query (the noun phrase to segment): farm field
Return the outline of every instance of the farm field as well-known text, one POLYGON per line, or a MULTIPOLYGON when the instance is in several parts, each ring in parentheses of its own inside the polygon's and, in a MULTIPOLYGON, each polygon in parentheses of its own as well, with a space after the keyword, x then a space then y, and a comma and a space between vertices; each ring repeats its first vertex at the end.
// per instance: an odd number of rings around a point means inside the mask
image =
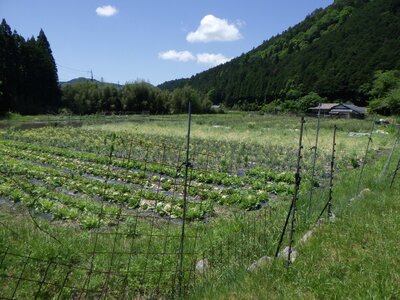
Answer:
MULTIPOLYGON (((295 177, 300 130, 300 118, 292 116, 263 116, 238 113, 234 114, 193 116, 189 152, 189 164, 186 164, 187 116, 132 117, 126 122, 87 124, 75 127, 54 123, 50 126, 35 128, 7 127, 0 131, 0 282, 1 296, 7 299, 52 298, 56 299, 89 298, 129 299, 141 295, 168 298, 188 294, 192 288, 209 278, 217 278, 228 271, 245 268, 264 255, 274 255, 285 218, 295 191, 295 177)), ((346 207, 346 201, 369 184, 360 175, 365 166, 368 175, 368 167, 389 157, 396 140, 397 129, 389 125, 375 125, 372 120, 321 120, 315 164, 314 160, 317 119, 307 117, 304 126, 300 185, 294 241, 298 240, 316 220, 324 207, 329 189, 333 126, 337 125, 334 184, 347 187, 334 189, 333 212, 339 216, 346 207), (310 198, 311 183, 313 192, 310 198)), ((389 170, 394 169, 394 159, 385 166, 389 170)))

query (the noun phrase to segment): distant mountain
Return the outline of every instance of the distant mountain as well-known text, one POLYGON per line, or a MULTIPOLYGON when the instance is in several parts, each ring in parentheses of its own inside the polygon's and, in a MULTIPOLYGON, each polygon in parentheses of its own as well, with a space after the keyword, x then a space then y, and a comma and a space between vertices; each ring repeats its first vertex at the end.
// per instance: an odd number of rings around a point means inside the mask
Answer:
POLYGON ((109 85, 114 86, 119 88, 123 86, 122 85, 113 83, 110 83, 99 81, 95 79, 91 79, 83 77, 79 77, 65 82, 60 82, 60 86, 62 87, 66 85, 71 85, 78 84, 86 82, 94 82, 100 85, 109 85))
POLYGON ((214 103, 224 103, 228 105, 244 102, 266 103, 276 99, 295 99, 313 91, 330 100, 340 99, 344 101, 350 100, 358 104, 365 104, 374 75, 377 70, 400 69, 400 0, 337 0, 326 9, 317 9, 298 24, 282 33, 264 42, 256 48, 228 62, 186 79, 173 80, 163 83, 158 87, 169 90, 188 85, 200 91, 209 93, 214 103))

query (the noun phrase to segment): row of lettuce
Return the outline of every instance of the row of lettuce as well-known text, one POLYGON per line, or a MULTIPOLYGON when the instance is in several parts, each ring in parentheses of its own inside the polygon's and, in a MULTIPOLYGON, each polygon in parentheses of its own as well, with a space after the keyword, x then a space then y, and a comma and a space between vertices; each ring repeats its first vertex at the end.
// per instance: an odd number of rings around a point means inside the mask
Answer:
MULTIPOLYGON (((16 203, 20 203, 40 212, 49 214, 53 219, 77 221, 83 228, 92 228, 104 225, 112 225, 128 216, 143 213, 151 213, 161 217, 178 219, 183 217, 183 171, 182 164, 173 165, 137 160, 130 157, 116 157, 112 155, 105 155, 7 139, 1 139, 0 144, 0 195, 16 203)), ((217 207, 223 207, 248 210, 258 209, 267 203, 272 194, 279 195, 290 195, 293 191, 294 178, 292 172, 277 172, 271 169, 261 168, 251 168, 241 176, 217 171, 193 169, 189 170, 188 204, 186 214, 187 220, 199 220, 216 215, 217 207)))

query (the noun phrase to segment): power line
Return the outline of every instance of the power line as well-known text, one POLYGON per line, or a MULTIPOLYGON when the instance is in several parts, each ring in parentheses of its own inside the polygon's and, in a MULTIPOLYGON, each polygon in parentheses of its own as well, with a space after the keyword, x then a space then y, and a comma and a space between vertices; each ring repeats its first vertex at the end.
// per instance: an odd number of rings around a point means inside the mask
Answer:
POLYGON ((58 64, 59 63, 56 63, 57 67, 60 67, 71 71, 83 73, 88 73, 86 74, 92 73, 92 70, 82 70, 66 66, 58 64))

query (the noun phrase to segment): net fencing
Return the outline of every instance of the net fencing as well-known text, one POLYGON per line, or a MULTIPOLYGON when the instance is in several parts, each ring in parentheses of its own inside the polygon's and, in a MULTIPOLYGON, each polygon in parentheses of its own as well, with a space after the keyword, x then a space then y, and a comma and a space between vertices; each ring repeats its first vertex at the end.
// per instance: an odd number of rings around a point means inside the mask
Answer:
MULTIPOLYGON (((296 144, 285 152, 285 167, 272 163, 282 148, 256 149, 252 146, 236 145, 223 153, 207 144, 179 142, 164 140, 149 140, 139 135, 135 138, 112 133, 99 137, 92 137, 93 131, 65 129, 67 133, 79 132, 75 139, 51 138, 46 130, 36 136, 9 132, 3 134, 0 150, 0 192, 1 198, 0 231, 0 287, 2 299, 98 299, 131 299, 140 296, 162 298, 185 297, 200 283, 217 277, 228 270, 246 269, 263 256, 274 256, 281 235, 281 244, 296 243, 315 221, 324 207, 333 182, 332 175, 341 176, 347 172, 331 161, 330 152, 319 153, 314 149, 315 125, 307 122, 296 134, 304 133, 304 139, 299 145, 303 150, 300 161, 301 182, 296 181, 296 144), (297 184, 299 189, 295 218, 289 234, 281 231, 297 184), (329 172, 330 165, 337 173, 329 172)), ((343 206, 337 204, 333 193, 332 210, 339 213, 343 206)), ((339 148, 337 158, 346 156, 339 148)), ((394 170, 394 159, 387 168, 394 170)), ((364 185, 360 173, 360 186, 364 185)))

